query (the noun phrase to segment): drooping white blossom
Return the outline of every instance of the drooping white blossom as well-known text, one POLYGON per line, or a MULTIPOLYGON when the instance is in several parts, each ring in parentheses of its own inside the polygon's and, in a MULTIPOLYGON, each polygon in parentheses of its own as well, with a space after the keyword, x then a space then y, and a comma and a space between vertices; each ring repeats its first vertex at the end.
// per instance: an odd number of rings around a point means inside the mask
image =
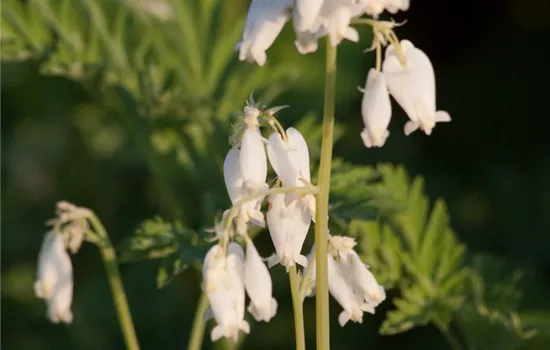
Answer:
POLYGON ((228 244, 226 253, 220 244, 214 245, 208 252, 205 258, 203 266, 203 288, 207 295, 210 307, 205 314, 205 319, 209 318, 210 315, 214 317, 216 324, 211 333, 211 340, 215 341, 223 337, 233 340, 234 342, 238 341, 239 331, 242 331, 248 334, 250 330, 248 322, 244 320, 245 297, 244 276, 244 252, 241 246, 233 242, 228 244))
POLYGON ((408 10, 410 4, 410 0, 360 0, 359 2, 364 6, 364 10, 366 14, 371 16, 376 19, 386 9, 389 13, 394 14, 398 12, 399 10, 404 11, 408 10))
POLYGON ((350 26, 351 19, 360 15, 362 7, 356 0, 332 0, 330 1, 323 1, 317 22, 317 28, 318 36, 328 35, 329 37, 331 46, 337 46, 344 39, 354 42, 358 42, 359 36, 357 30, 350 26))
MULTIPOLYGON (((246 125, 240 146, 240 149, 235 147, 230 150, 224 161, 224 179, 232 205, 241 199, 254 193, 268 188, 266 183, 267 175, 267 159, 263 140, 258 127, 259 123, 258 121, 259 111, 253 107, 248 106, 244 108, 245 114, 244 120, 246 125)), ((246 232, 247 223, 251 223, 257 226, 265 227, 264 217, 261 211, 261 203, 264 197, 259 196, 244 203, 240 208, 237 220, 237 230, 241 235, 246 232)))
POLYGON ((250 239, 247 239, 246 248, 245 273, 245 287, 250 300, 248 311, 252 314, 256 321, 262 321, 269 322, 271 318, 275 316, 278 305, 276 299, 272 297, 272 281, 267 267, 250 239))
POLYGON ((434 71, 431 62, 424 52, 417 48, 409 40, 401 40, 400 45, 405 61, 403 66, 400 62, 397 49, 392 45, 387 47, 383 64, 383 73, 386 79, 387 85, 391 94, 398 103, 405 111, 410 119, 403 129, 407 136, 418 128, 422 130, 428 135, 430 135, 437 122, 447 122, 451 121, 450 115, 444 111, 436 111, 436 96, 434 71))
POLYGON ((303 55, 310 53, 316 52, 318 48, 318 38, 317 34, 307 31, 301 31, 296 28, 296 21, 294 21, 294 24, 296 35, 295 45, 299 53, 303 55))
POLYGON ((316 30, 315 26, 322 6, 325 1, 323 0, 296 0, 295 4, 293 20, 297 31, 304 32, 313 32, 316 30))
POLYGON ((38 260, 37 279, 34 285, 35 294, 38 298, 45 299, 48 307, 47 316, 51 322, 56 323, 63 322, 68 324, 72 323, 73 317, 71 309, 73 290, 73 271, 71 261, 65 247, 63 235, 52 232, 48 232, 44 237, 40 251, 38 260))
POLYGON ((365 264, 362 263, 359 257, 353 248, 356 244, 353 238, 341 236, 330 236, 329 240, 328 269, 328 280, 329 290, 331 294, 338 302, 342 306, 343 310, 339 316, 339 322, 342 327, 349 321, 361 323, 362 321, 363 312, 368 312, 374 314, 376 306, 386 298, 383 287, 379 285, 374 277, 365 264))
POLYGON ((235 49, 240 51, 239 58, 242 61, 255 61, 258 65, 263 66, 266 61, 266 51, 272 44, 283 28, 286 22, 290 17, 293 4, 293 0, 253 0, 249 7, 245 27, 243 33, 242 40, 237 43, 235 49))
POLYGON ((388 127, 391 117, 391 103, 384 75, 374 69, 370 69, 366 82, 362 104, 362 115, 365 127, 361 134, 362 139, 366 147, 382 147, 389 135, 388 127))
POLYGON ((308 211, 299 204, 297 200, 292 200, 288 205, 285 203, 287 194, 272 194, 268 200, 270 205, 267 214, 267 222, 269 230, 275 249, 276 253, 267 260, 270 267, 278 263, 287 268, 297 263, 302 266, 307 265, 307 259, 301 252, 311 221, 311 216, 308 211))
POLYGON ((330 293, 342 307, 343 311, 339 315, 338 319, 341 326, 343 326, 350 320, 357 323, 362 323, 363 312, 367 312, 374 313, 374 307, 366 302, 362 296, 362 295, 355 293, 351 283, 351 279, 352 277, 344 265, 336 261, 333 256, 329 253, 327 262, 328 272, 328 285, 330 293))
POLYGON ((368 266, 363 263, 355 251, 351 250, 348 254, 347 261, 350 274, 355 277, 352 280, 354 289, 362 291, 362 294, 366 302, 374 307, 378 306, 381 302, 385 300, 386 296, 384 288, 380 285, 378 283, 373 275, 368 268, 368 266))
MULTIPOLYGON (((291 127, 286 130, 286 135, 287 139, 284 141, 280 133, 273 133, 269 138, 267 148, 267 152, 270 163, 285 187, 303 187, 307 185, 303 182, 310 183, 310 173, 309 152, 307 144, 301 133, 296 129, 291 127)), ((315 217, 315 199, 313 195, 307 194, 299 202, 306 207, 312 217, 315 217)), ((298 196, 291 194, 287 200, 294 200, 298 196)))

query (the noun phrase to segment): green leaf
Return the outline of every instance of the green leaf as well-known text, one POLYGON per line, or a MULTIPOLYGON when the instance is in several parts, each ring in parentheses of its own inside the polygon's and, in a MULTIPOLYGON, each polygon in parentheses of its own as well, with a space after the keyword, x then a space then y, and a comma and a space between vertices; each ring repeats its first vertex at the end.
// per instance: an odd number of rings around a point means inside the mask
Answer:
POLYGON ((463 266, 464 246, 458 242, 449 224, 449 220, 445 203, 438 199, 431 210, 429 198, 424 192, 424 180, 418 176, 411 181, 403 167, 381 164, 375 168, 360 166, 352 166, 336 162, 336 167, 332 181, 334 196, 337 203, 345 203, 340 207, 336 207, 337 214, 345 223, 346 215, 353 218, 348 228, 349 234, 355 237, 361 250, 361 257, 370 265, 374 275, 385 288, 399 287, 403 296, 394 300, 395 309, 390 311, 380 330, 381 334, 394 334, 432 322, 443 328, 448 327, 453 315, 462 305, 470 274, 469 270, 463 266), (340 214, 340 208, 345 209, 348 213, 340 214), (374 216, 369 219, 367 213, 374 216))
POLYGON ((169 284, 180 274, 186 271, 192 263, 197 263, 202 261, 207 251, 206 247, 182 246, 179 253, 171 255, 163 259, 157 273, 157 288, 163 288, 169 284))
POLYGON ((537 330, 532 327, 525 327, 519 315, 514 309, 518 302, 521 295, 517 285, 521 276, 521 271, 508 268, 501 260, 491 256, 479 254, 474 257, 472 265, 471 282, 472 286, 471 293, 463 306, 457 314, 457 325, 465 341, 469 348, 511 350, 520 348, 537 334, 537 330))
POLYGON ((120 255, 120 262, 128 262, 151 259, 157 259, 165 257, 179 251, 180 243, 178 235, 175 228, 176 224, 165 222, 160 216, 155 218, 145 220, 137 230, 134 235, 122 243, 118 250, 120 255))

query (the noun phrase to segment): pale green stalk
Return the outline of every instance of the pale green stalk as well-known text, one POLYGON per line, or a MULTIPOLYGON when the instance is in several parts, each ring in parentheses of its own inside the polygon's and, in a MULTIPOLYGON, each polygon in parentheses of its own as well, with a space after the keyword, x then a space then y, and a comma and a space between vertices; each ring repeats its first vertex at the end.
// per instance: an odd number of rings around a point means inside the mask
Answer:
POLYGON ((296 350, 305 350, 305 333, 304 328, 303 307, 302 298, 300 294, 300 287, 299 276, 295 265, 290 267, 289 276, 291 291, 294 314, 295 337, 296 339, 296 350))
POLYGON ((206 293, 202 292, 196 309, 194 317, 191 331, 190 338, 187 349, 190 350, 198 350, 202 349, 202 344, 203 342, 206 323, 204 322, 203 317, 204 313, 208 306, 208 301, 206 293))
POLYGON ((434 323, 443 335, 453 350, 463 350, 463 347, 460 342, 441 321, 435 319, 434 323))
POLYGON ((326 43, 326 60, 324 106, 324 113, 322 131, 322 141, 319 171, 318 178, 318 187, 320 191, 316 198, 315 252, 316 256, 316 336, 317 350, 327 350, 330 348, 329 305, 328 280, 327 253, 328 227, 328 208, 331 168, 333 140, 335 102, 336 72, 336 67, 337 49, 331 45, 327 36, 326 43))
POLYGON ((88 218, 94 230, 97 234, 99 239, 97 243, 104 263, 116 311, 121 329, 127 349, 132 350, 136 350, 140 349, 129 308, 128 303, 123 284, 122 283, 115 252, 108 235, 105 229, 95 214, 91 214, 88 218))

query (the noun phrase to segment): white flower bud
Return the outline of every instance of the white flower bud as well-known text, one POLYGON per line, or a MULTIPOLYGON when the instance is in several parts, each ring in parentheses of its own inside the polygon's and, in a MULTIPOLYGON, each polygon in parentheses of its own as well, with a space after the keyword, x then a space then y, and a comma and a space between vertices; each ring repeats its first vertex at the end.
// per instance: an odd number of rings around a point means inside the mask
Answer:
POLYGON ((382 147, 389 135, 388 127, 391 119, 391 103, 384 75, 374 69, 370 69, 365 86, 364 95, 362 102, 362 117, 366 128, 361 132, 361 136, 366 147, 382 147))
POLYGON ((272 317, 274 317, 277 311, 277 303, 276 299, 272 297, 272 281, 267 267, 255 247, 252 241, 248 238, 246 249, 245 272, 245 287, 250 300, 250 304, 248 310, 257 321, 262 321, 269 322, 272 317))
POLYGON ((227 248, 227 256, 219 244, 212 247, 207 254, 203 266, 203 286, 204 290, 207 294, 210 306, 209 312, 215 318, 216 324, 211 333, 211 340, 215 341, 223 337, 233 340, 234 342, 238 341, 239 331, 241 330, 248 334, 250 330, 249 324, 244 319, 245 296, 244 279, 244 253, 242 247, 235 243, 230 243, 227 248))
POLYGON ((62 235, 52 232, 48 232, 44 237, 39 255, 37 274, 37 279, 34 286, 35 294, 38 298, 45 299, 48 306, 48 318, 54 323, 62 322, 67 323, 72 323, 73 315, 71 311, 71 307, 73 291, 73 277, 72 264, 69 256, 65 248, 64 240, 62 235))
POLYGON ((283 28, 285 23, 290 18, 290 14, 293 4, 293 0, 253 0, 248 10, 247 17, 242 39, 236 46, 236 49, 240 51, 239 58, 242 61, 255 61, 258 65, 263 66, 266 61, 266 51, 272 44, 283 28))

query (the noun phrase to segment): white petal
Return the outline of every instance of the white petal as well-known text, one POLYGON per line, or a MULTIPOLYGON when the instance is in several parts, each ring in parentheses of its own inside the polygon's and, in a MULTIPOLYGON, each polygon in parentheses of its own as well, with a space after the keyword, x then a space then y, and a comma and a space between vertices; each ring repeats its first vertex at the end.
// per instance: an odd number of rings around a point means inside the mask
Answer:
POLYGON ((339 321, 342 326, 350 319, 358 323, 362 318, 362 310, 358 309, 356 302, 353 297, 353 291, 350 286, 346 271, 342 270, 339 265, 329 253, 328 258, 328 286, 331 294, 342 307, 344 312, 342 312, 339 318, 339 321))
POLYGON ((226 187, 230 198, 232 203, 233 204, 241 198, 243 197, 243 186, 244 180, 241 173, 240 168, 240 163, 239 159, 240 151, 236 148, 232 148, 228 153, 224 161, 223 173, 226 187))
MULTIPOLYGON (((311 223, 311 217, 307 210, 294 201, 288 206, 285 205, 285 194, 275 194, 270 196, 270 208, 267 213, 267 221, 271 237, 277 254, 281 264, 286 267, 292 266, 296 263, 305 264, 306 258, 301 254, 301 250, 311 223)), ((272 264, 275 261, 271 259, 272 264)))
POLYGON ((219 245, 213 246, 206 255, 203 271, 204 284, 210 305, 211 310, 217 324, 212 331, 211 336, 212 340, 216 340, 223 336, 234 340, 238 339, 239 330, 246 329, 248 325, 244 319, 245 290, 244 285, 244 250, 237 244, 233 242, 227 246, 227 256, 225 256, 223 251, 219 245))
POLYGON ((350 40, 355 42, 358 41, 358 32, 350 26, 351 19, 356 16, 360 15, 362 11, 358 10, 362 7, 355 0, 336 0, 332 1, 324 1, 320 11, 317 26, 320 30, 318 36, 328 35, 332 46, 336 46, 344 39, 350 40))
POLYGON ((244 186, 248 188, 257 188, 265 185, 267 174, 267 160, 264 146, 261 135, 256 127, 252 128, 248 128, 244 131, 243 138, 241 145, 240 155, 239 159, 241 172, 244 180, 244 186))
POLYGON ((294 23, 296 27, 297 31, 304 32, 310 32, 314 31, 314 27, 322 5, 324 0, 296 0, 296 3, 294 11, 294 23))
POLYGON ((361 291, 368 303, 375 307, 385 299, 384 289, 378 284, 374 276, 362 262, 357 254, 354 252, 349 255, 351 274, 354 278, 352 280, 354 287, 361 291))
POLYGON ((366 147, 382 147, 386 139, 389 135, 388 128, 391 117, 391 104, 388 89, 387 91, 386 81, 384 75, 378 72, 374 69, 370 69, 366 82, 362 104, 362 114, 366 129, 361 135, 366 147))
POLYGON ((295 187, 298 176, 298 168, 297 170, 288 154, 287 144, 282 139, 281 135, 278 133, 272 133, 268 139, 267 152, 270 163, 277 175, 286 187, 295 187))
MULTIPOLYGON (((386 78, 389 91, 398 103, 405 111, 413 123, 422 129, 426 134, 430 134, 435 125, 438 118, 436 116, 436 103, 435 78, 433 68, 429 59, 424 52, 415 47, 410 41, 402 40, 400 44, 405 60, 406 64, 404 68, 398 60, 396 49, 391 45, 387 48, 383 66, 383 71, 386 78)), ((412 124, 405 127, 405 132, 409 133, 415 130, 412 124)))
POLYGON ((271 277, 267 268, 251 240, 248 240, 246 250, 245 277, 245 287, 251 301, 249 310, 257 321, 269 321, 275 315, 277 302, 272 297, 272 284, 271 277))
POLYGON ((239 60, 256 61, 261 67, 266 63, 266 51, 272 44, 283 28, 285 23, 290 17, 290 12, 293 2, 292 0, 253 0, 248 11, 246 23, 243 34, 243 37, 237 47, 240 51, 239 56, 239 60))
POLYGON ((302 134, 296 129, 291 127, 286 130, 288 141, 289 146, 288 148, 290 157, 295 169, 298 171, 298 176, 302 178, 308 182, 310 182, 310 168, 309 153, 307 144, 302 134))
POLYGON ((310 53, 316 52, 318 48, 318 39, 316 33, 305 32, 301 32, 296 29, 296 36, 295 45, 299 53, 303 55, 310 53))
POLYGON ((71 310, 73 287, 73 272, 71 260, 65 248, 65 244, 62 235, 49 232, 44 237, 38 260, 37 279, 35 283, 35 293, 37 297, 46 299, 48 306, 48 317, 52 322, 56 323, 60 322, 71 323, 73 318, 71 310))

